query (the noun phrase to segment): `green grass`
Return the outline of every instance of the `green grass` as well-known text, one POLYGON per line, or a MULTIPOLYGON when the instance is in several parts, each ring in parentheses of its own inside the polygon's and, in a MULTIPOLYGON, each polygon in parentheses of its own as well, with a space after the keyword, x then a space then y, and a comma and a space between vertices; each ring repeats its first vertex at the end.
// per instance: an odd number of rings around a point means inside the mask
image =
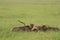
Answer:
POLYGON ((11 32, 12 28, 15 27, 21 26, 24 25, 20 23, 16 20, 20 20, 26 23, 27 24, 34 23, 36 25, 43 25, 43 24, 51 26, 60 28, 60 4, 59 0, 44 0, 46 1, 42 0, 0 0, 0 40, 60 40, 60 32, 37 32, 39 33, 31 32, 11 32))

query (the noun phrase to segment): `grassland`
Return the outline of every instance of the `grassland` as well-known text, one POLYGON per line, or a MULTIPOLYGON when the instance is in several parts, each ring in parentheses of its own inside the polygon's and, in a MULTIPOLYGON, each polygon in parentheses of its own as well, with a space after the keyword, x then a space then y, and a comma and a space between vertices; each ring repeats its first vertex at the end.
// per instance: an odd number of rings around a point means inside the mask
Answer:
POLYGON ((60 28, 60 1, 58 0, 0 0, 0 40, 60 40, 60 32, 37 32, 39 33, 31 32, 11 32, 11 29, 14 27, 22 26, 23 24, 20 23, 16 20, 21 20, 27 24, 34 23, 36 25, 43 25, 43 24, 51 26, 60 28))

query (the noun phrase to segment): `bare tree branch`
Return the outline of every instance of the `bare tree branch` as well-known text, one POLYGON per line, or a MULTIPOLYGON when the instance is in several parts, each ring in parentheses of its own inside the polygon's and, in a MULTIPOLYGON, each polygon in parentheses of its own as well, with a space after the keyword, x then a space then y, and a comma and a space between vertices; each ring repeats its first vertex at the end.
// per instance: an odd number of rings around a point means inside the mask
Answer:
POLYGON ((19 20, 17 21, 23 24, 26 25, 25 23, 19 20))

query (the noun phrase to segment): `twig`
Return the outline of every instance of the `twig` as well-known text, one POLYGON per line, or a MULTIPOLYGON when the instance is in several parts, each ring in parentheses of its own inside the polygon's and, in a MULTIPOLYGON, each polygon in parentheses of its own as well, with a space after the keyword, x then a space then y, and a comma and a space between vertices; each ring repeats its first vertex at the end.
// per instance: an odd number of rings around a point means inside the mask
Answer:
POLYGON ((26 25, 25 23, 19 20, 17 21, 23 24, 26 25))

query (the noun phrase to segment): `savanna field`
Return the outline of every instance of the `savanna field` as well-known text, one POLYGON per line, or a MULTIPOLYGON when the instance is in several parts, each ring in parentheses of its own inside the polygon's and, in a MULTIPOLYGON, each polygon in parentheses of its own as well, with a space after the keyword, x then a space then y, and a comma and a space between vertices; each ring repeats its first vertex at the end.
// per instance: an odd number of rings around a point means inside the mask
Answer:
POLYGON ((60 40, 60 32, 14 32, 10 31, 15 27, 22 26, 24 25, 20 23, 16 20, 20 20, 27 24, 34 23, 32 24, 39 25, 44 25, 42 24, 46 25, 59 28, 60 30, 60 0, 0 0, 0 40, 60 40))

